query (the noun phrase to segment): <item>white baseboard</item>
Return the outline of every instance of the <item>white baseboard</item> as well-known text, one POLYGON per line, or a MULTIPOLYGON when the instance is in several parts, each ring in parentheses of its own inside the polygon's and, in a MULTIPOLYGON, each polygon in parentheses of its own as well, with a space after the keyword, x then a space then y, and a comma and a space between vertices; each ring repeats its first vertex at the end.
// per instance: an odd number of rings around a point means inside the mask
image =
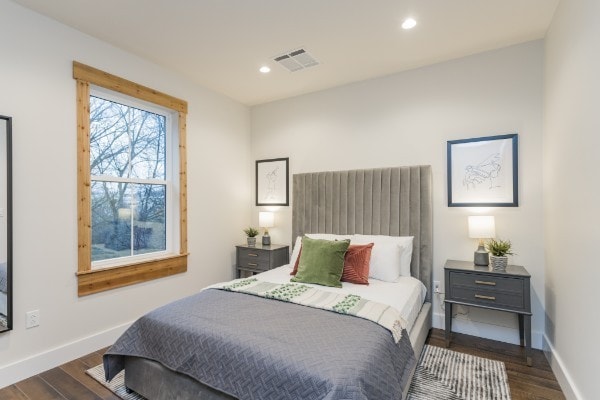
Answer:
MULTIPOLYGON (((452 325, 452 331, 455 332, 513 344, 520 344, 518 329, 505 326, 481 322, 463 318, 453 318, 452 325)), ((445 318, 444 314, 434 312, 432 324, 434 328, 445 329, 445 318)), ((538 349, 542 349, 542 332, 532 331, 532 347, 538 349)))
POLYGON ((10 385, 75 359, 112 344, 131 324, 130 322, 77 340, 64 345, 47 350, 43 352, 12 363, 4 366, 0 367, 0 388, 10 385))
POLYGON ((569 400, 581 400, 583 397, 575 385, 569 373, 560 356, 545 334, 543 336, 543 350, 546 357, 565 396, 569 400))

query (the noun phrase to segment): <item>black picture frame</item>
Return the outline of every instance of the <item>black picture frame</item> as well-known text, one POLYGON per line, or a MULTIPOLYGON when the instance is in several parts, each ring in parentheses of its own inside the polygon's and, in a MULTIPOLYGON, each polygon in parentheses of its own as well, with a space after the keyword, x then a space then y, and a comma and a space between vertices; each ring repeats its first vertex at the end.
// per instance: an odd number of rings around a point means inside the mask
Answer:
POLYGON ((448 207, 518 207, 518 133, 447 141, 447 175, 448 207))
POLYGON ((255 179, 256 206, 289 206, 289 158, 275 158, 271 159, 256 160, 255 179))

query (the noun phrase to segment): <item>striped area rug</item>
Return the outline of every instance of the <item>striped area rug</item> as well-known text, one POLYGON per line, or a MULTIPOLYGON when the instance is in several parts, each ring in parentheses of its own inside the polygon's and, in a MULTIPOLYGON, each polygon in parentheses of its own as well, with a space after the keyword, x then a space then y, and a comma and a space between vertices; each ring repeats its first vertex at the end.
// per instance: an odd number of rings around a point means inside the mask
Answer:
POLYGON ((145 400, 145 398, 134 392, 130 393, 127 393, 124 383, 124 371, 122 371, 115 376, 110 382, 105 381, 105 374, 103 364, 101 364, 88 370, 85 372, 120 398, 124 400, 145 400))
POLYGON ((503 362, 487 359, 453 351, 440 347, 425 345, 418 364, 409 392, 407 400, 510 400, 510 393, 505 366, 503 362))
MULTIPOLYGON (((511 400, 504 363, 484 358, 469 355, 434 346, 425 345, 420 358, 408 395, 407 400, 511 400)), ((91 376, 122 399, 127 400, 142 400, 145 399, 135 393, 127 394, 124 385, 124 374, 122 370, 111 382, 104 381, 104 370, 102 364, 85 371, 91 376)))

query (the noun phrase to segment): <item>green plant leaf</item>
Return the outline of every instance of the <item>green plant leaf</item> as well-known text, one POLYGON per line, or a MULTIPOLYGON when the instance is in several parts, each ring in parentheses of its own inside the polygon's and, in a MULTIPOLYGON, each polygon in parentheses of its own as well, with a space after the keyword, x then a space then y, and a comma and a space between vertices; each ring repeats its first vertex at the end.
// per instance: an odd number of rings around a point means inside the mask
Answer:
POLYGON ((510 241, 508 240, 494 239, 490 239, 485 246, 488 252, 495 256, 502 257, 508 255, 512 255, 515 254, 511 252, 512 245, 510 241))
POLYGON ((256 228, 250 227, 247 228, 242 231, 249 237, 256 237, 259 233, 259 232, 256 228))

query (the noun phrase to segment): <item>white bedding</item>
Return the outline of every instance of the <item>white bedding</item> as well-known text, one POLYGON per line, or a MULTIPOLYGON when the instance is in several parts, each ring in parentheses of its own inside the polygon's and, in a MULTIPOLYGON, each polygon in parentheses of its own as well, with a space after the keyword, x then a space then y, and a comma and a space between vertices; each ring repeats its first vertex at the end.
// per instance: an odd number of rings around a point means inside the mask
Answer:
MULTIPOLYGON (((426 288, 418 279, 411 277, 401 277, 395 282, 386 282, 373 279, 369 279, 370 285, 360 285, 344 282, 342 282, 342 288, 337 288, 308 284, 306 285, 316 287, 320 289, 337 293, 351 293, 359 295, 370 300, 390 305, 396 309, 407 323, 407 331, 410 332, 425 300, 426 294, 426 288)), ((290 273, 292 270, 292 265, 285 265, 256 275, 258 278, 268 282, 279 283, 286 283, 290 281, 290 273)))

